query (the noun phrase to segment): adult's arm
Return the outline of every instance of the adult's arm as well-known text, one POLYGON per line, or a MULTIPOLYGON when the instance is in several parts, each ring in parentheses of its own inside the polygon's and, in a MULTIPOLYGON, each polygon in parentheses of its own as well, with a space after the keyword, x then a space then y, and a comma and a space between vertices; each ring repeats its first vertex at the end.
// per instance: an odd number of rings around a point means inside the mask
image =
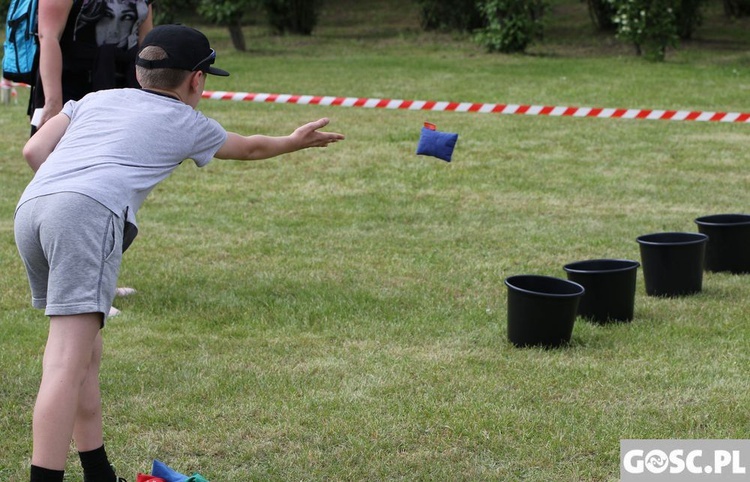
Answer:
POLYGON ((38 9, 38 25, 40 48, 39 70, 45 96, 45 103, 39 127, 56 115, 61 111, 63 105, 62 82, 62 52, 60 42, 73 2, 69 0, 39 0, 38 9))
POLYGON ((148 9, 148 14, 146 18, 143 23, 139 26, 138 33, 138 45, 141 46, 145 37, 153 28, 153 13, 152 4, 149 4, 148 9))

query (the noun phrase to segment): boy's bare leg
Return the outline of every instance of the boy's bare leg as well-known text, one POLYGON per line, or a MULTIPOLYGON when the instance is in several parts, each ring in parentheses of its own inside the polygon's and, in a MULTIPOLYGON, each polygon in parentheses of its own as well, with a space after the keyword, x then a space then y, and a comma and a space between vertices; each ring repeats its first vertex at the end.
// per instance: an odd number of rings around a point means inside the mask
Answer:
POLYGON ((54 470, 64 470, 78 410, 81 391, 93 360, 96 341, 101 326, 102 318, 101 312, 67 316, 51 316, 49 334, 44 354, 42 378, 33 414, 33 442, 32 465, 54 470))
POLYGON ((99 379, 99 372, 101 361, 103 343, 100 331, 96 337, 93 351, 87 374, 80 391, 77 411, 73 433, 73 438, 78 451, 85 452, 97 449, 103 445, 102 409, 99 379))

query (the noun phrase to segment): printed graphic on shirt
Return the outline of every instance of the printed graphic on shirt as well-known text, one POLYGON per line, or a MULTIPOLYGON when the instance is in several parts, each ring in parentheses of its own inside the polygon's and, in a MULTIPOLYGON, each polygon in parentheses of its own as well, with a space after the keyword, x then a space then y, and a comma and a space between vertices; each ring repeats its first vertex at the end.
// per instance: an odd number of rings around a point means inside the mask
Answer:
POLYGON ((148 15, 148 3, 143 1, 127 0, 83 0, 80 13, 76 25, 76 31, 95 23, 97 44, 100 46, 105 45, 115 45, 126 50, 136 47, 138 43, 138 28, 148 15))

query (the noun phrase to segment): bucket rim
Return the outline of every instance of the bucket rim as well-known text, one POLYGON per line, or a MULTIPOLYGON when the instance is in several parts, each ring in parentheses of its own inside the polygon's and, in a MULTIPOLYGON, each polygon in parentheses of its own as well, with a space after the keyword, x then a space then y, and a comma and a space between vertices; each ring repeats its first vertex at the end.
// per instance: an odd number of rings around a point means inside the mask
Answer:
POLYGON ((595 259, 588 259, 569 263, 563 266, 563 270, 567 273, 585 274, 614 273, 633 270, 640 267, 641 263, 635 260, 619 258, 597 258, 595 259), (603 263, 603 262, 620 263, 622 266, 605 269, 585 269, 581 266, 586 264, 603 263))
POLYGON ((738 213, 724 213, 722 214, 717 214, 702 216, 695 219, 694 222, 700 226, 721 226, 725 227, 732 226, 737 226, 750 225, 750 214, 738 213), (737 222, 731 221, 719 222, 721 218, 727 219, 728 218, 736 218, 737 222))
POLYGON ((505 285, 510 289, 523 293, 536 296, 540 296, 556 298, 569 298, 582 296, 585 292, 585 288, 579 283, 562 278, 544 275, 523 274, 521 275, 515 275, 507 277, 504 281, 505 285), (524 278, 528 279, 533 278, 557 282, 563 285, 576 289, 576 292, 566 293, 552 293, 548 292, 523 288, 512 282, 524 278))
POLYGON ((637 237, 636 240, 640 245, 657 246, 663 246, 667 245, 672 246, 680 246, 704 243, 708 241, 709 237, 708 235, 702 233, 688 232, 656 232, 643 235, 637 237), (671 236, 682 239, 666 242, 668 241, 657 241, 648 238, 655 238, 660 236, 671 236))

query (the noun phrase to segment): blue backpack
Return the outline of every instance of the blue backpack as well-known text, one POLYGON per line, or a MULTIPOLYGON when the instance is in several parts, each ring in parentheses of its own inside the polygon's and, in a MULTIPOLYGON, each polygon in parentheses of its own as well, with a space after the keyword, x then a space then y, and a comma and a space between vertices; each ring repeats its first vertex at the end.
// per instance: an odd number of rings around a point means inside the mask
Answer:
POLYGON ((6 38, 4 44, 4 54, 2 64, 3 77, 11 81, 34 84, 38 62, 37 9, 38 0, 11 0, 8 10, 6 26, 6 38))

